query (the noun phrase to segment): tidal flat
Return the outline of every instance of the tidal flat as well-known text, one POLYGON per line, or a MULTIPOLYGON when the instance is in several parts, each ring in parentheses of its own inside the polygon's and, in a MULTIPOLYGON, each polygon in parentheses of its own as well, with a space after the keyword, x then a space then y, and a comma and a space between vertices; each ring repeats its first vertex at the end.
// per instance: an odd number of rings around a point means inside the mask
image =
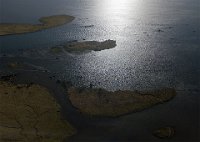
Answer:
POLYGON ((74 20, 74 18, 73 16, 63 15, 54 15, 56 16, 52 16, 44 17, 40 18, 39 21, 42 24, 18 24, 4 23, 0 23, 0 36, 7 35, 18 34, 34 32, 59 26, 69 23, 74 20))

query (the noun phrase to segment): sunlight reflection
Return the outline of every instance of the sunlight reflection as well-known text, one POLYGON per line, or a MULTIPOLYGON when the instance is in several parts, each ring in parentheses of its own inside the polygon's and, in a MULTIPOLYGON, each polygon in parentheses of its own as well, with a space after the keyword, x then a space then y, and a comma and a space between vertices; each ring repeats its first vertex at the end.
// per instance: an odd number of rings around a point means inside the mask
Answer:
POLYGON ((114 28, 116 28, 113 30, 116 30, 120 32, 122 32, 124 28, 126 28, 129 23, 133 21, 132 20, 133 15, 139 15, 133 17, 139 17, 141 13, 141 8, 140 10, 141 4, 140 6, 141 2, 138 0, 98 0, 94 11, 98 12, 95 14, 103 16, 102 19, 107 18, 109 17, 110 18, 105 20, 107 20, 106 23, 109 28, 109 25, 111 29, 114 28))
POLYGON ((111 15, 116 14, 123 14, 121 13, 127 14, 131 11, 130 10, 128 7, 129 2, 130 4, 130 0, 102 0, 104 1, 100 1, 98 4, 100 7, 99 12, 106 14, 110 14, 108 15, 113 14, 111 15))

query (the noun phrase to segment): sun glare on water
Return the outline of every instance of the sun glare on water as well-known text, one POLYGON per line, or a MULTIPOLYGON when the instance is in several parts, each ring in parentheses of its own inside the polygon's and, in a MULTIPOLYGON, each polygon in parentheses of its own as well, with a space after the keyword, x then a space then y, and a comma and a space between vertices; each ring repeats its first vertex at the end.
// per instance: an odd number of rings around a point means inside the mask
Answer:
POLYGON ((116 14, 120 12, 126 12, 127 10, 127 2, 129 2, 129 0, 102 0, 104 1, 100 1, 102 2, 98 4, 101 6, 101 12, 108 13, 106 14, 110 13, 114 13, 116 14))

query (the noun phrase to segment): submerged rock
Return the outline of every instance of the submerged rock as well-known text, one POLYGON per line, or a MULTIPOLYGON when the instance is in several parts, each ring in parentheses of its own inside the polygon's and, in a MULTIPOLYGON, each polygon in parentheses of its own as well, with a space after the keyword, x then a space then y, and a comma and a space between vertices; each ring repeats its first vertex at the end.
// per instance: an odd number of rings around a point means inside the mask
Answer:
POLYGON ((10 62, 9 64, 8 62, 8 67, 12 69, 18 69, 23 67, 23 64, 18 62, 10 62))
POLYGON ((62 53, 63 51, 62 47, 52 47, 51 49, 50 47, 50 52, 56 54, 62 53))

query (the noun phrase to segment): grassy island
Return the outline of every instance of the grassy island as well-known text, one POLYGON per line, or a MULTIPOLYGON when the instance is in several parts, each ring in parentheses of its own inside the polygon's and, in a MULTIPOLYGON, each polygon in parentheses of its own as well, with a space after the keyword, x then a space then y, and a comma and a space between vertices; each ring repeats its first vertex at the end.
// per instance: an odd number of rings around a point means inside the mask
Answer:
POLYGON ((158 104, 162 103, 171 99, 176 95, 176 91, 173 89, 164 89, 148 92, 144 92, 144 93, 136 91, 120 91, 111 92, 103 89, 83 88, 78 88, 72 87, 68 90, 69 96, 69 98, 74 107, 78 108, 81 112, 86 114, 98 116, 105 116, 114 117, 133 112, 140 111, 158 104))
POLYGON ((108 40, 100 42, 96 41, 92 41, 78 42, 77 41, 69 42, 66 44, 62 46, 54 47, 53 47, 49 50, 53 53, 61 53, 63 50, 69 52, 76 52, 89 51, 93 50, 94 51, 100 51, 106 49, 114 48, 116 45, 116 41, 112 40, 108 40))
POLYGON ((38 20, 42 23, 40 24, 18 24, 2 23, 0 25, 0 36, 5 35, 16 34, 20 34, 25 33, 34 32, 50 28, 58 26, 71 22, 74 18, 73 16, 63 15, 57 15, 55 16, 43 17, 38 20))
POLYGON ((21 85, 16 85, 2 81, 0 81, 0 142, 12 141, 35 142, 59 142, 72 135, 76 132, 74 128, 65 120, 61 119, 60 107, 53 98, 47 90, 47 89, 41 86, 33 84, 21 85))

